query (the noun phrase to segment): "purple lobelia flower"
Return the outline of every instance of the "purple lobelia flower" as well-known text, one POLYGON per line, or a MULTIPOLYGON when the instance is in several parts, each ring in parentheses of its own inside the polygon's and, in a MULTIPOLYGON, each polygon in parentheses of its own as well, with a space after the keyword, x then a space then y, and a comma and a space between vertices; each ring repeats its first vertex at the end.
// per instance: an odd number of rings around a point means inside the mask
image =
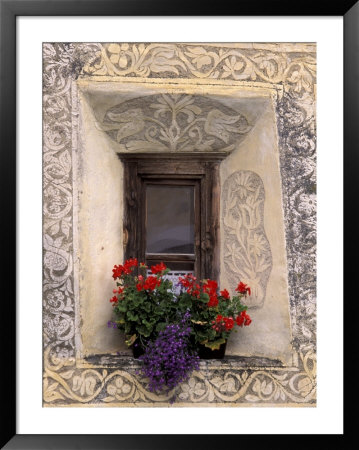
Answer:
POLYGON ((138 358, 144 362, 140 372, 149 379, 148 389, 152 392, 160 393, 165 392, 169 392, 182 382, 188 379, 192 371, 199 368, 199 357, 189 348, 189 336, 192 330, 188 324, 190 315, 187 311, 179 323, 167 325, 165 329, 160 332, 156 340, 149 343, 143 355, 138 358))

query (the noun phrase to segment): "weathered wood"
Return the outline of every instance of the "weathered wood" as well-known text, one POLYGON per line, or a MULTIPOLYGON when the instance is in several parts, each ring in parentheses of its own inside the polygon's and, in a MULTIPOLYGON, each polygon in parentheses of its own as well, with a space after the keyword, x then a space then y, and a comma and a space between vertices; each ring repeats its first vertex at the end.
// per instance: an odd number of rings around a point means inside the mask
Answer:
POLYGON ((139 249, 139 231, 138 227, 134 225, 139 223, 138 213, 139 209, 139 203, 140 195, 138 178, 137 173, 137 162, 126 162, 124 166, 124 210, 123 221, 124 243, 124 251, 125 259, 136 257, 139 257, 138 251, 139 249))
POLYGON ((124 221, 124 247, 125 258, 136 257, 141 261, 157 261, 161 260, 171 262, 176 265, 194 264, 195 275, 200 279, 207 278, 218 280, 219 272, 219 255, 220 197, 219 166, 220 162, 226 155, 225 153, 177 154, 169 154, 163 155, 156 153, 144 153, 142 154, 124 154, 118 155, 124 164, 124 198, 125 202, 124 221), (194 185, 195 189, 195 255, 157 254, 146 254, 146 184, 194 185))
POLYGON ((221 161, 228 156, 227 152, 200 152, 190 153, 167 153, 165 154, 157 152, 141 152, 143 153, 137 152, 139 153, 118 153, 118 157, 123 161, 140 161, 145 163, 150 162, 154 160, 158 163, 175 160, 179 161, 183 161, 192 164, 192 162, 197 161, 207 162, 212 161, 221 161))
POLYGON ((165 261, 163 260, 170 261, 195 261, 195 255, 193 254, 182 254, 154 253, 146 253, 146 259, 150 260, 161 261, 165 261))
POLYGON ((220 190, 219 167, 219 163, 208 163, 208 194, 207 201, 208 205, 207 228, 207 236, 208 236, 206 257, 207 259, 206 264, 207 270, 210 275, 210 278, 217 280, 219 276, 220 256, 219 242, 220 220, 220 190))

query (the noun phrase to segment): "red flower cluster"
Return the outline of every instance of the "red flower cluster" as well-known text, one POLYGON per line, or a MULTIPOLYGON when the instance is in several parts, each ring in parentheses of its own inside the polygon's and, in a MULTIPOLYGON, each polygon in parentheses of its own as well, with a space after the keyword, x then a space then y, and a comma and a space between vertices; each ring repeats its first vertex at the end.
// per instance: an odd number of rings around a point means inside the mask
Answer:
POLYGON ((234 319, 231 317, 226 318, 226 317, 222 320, 224 320, 226 331, 227 331, 233 328, 234 324, 234 319))
POLYGON ((249 295, 251 295, 251 292, 250 287, 249 287, 245 284, 242 282, 240 282, 235 290, 240 293, 246 294, 248 292, 249 295))
POLYGON ((236 321, 237 325, 240 326, 244 326, 242 325, 249 326, 252 321, 250 317, 246 312, 247 311, 243 311, 237 316, 236 321))
POLYGON ((123 293, 124 289, 124 288, 120 286, 120 287, 117 288, 119 289, 113 289, 113 293, 116 294, 116 293, 120 294, 123 293))
MULTIPOLYGON (((202 287, 196 282, 196 278, 192 274, 188 274, 182 278, 180 276, 179 281, 182 286, 186 288, 187 293, 197 298, 199 298, 201 290, 205 293, 209 295, 208 307, 217 307, 218 303, 217 291, 218 285, 216 281, 208 279, 203 281, 202 287)), ((229 299, 229 295, 227 291, 221 291, 225 293, 227 292, 229 299)))
POLYGON ((212 327, 216 332, 228 331, 232 329, 235 323, 233 318, 231 317, 224 317, 221 315, 217 315, 216 320, 211 323, 213 323, 212 327))
POLYGON ((182 286, 186 288, 187 293, 197 298, 199 298, 200 294, 200 285, 195 281, 198 279, 191 274, 186 274, 183 278, 179 277, 179 282, 182 286))
POLYGON ((217 289, 218 285, 216 281, 212 280, 206 280, 203 286, 203 291, 208 294, 210 298, 209 297, 208 307, 216 307, 218 304, 217 289))
POLYGON ((154 276, 148 276, 144 282, 143 283, 143 278, 136 286, 136 287, 138 291, 145 290, 150 290, 152 291, 157 288, 156 287, 160 286, 161 282, 161 280, 154 276))
MULTIPOLYGON (((120 299, 123 299, 123 295, 122 296, 124 289, 124 288, 120 286, 118 289, 113 289, 113 293, 116 294, 120 294, 120 295, 120 299)), ((119 298, 115 295, 110 300, 111 304, 112 302, 114 307, 117 302, 118 302, 119 298)))
POLYGON ((117 296, 113 296, 110 300, 111 303, 113 303, 113 307, 118 301, 118 300, 117 296))
POLYGON ((218 314, 215 321, 212 321, 212 327, 215 331, 219 333, 220 332, 224 331, 223 316, 218 314))
POLYGON ((223 298, 228 299, 230 298, 229 291, 228 293, 227 289, 225 289, 221 291, 220 290, 220 294, 223 298))
POLYGON ((112 268, 113 274, 113 278, 115 279, 121 277, 123 273, 125 274, 129 274, 132 272, 132 268, 138 266, 138 262, 137 258, 131 258, 124 263, 124 265, 115 265, 113 269, 112 268))
POLYGON ((165 264, 162 262, 160 263, 155 265, 151 267, 151 270, 152 274, 162 273, 167 268, 165 264))

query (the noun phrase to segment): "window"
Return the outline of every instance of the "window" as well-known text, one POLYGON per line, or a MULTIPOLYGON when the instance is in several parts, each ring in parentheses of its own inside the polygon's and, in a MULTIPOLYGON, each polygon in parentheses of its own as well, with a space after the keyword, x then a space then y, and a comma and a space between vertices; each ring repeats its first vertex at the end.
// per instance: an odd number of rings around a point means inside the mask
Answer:
POLYGON ((175 272, 192 272, 199 278, 218 279, 219 269, 219 164, 226 154, 168 154, 164 155, 150 153, 146 154, 121 154, 120 157, 124 164, 124 250, 125 258, 136 257, 150 265, 163 261, 175 272))
POLYGON ((199 185, 198 180, 184 179, 170 179, 144 180, 143 186, 145 199, 145 215, 144 219, 145 239, 145 258, 148 266, 163 261, 172 269, 195 273, 195 262, 200 260, 200 255, 198 251, 200 218, 199 197, 199 185))

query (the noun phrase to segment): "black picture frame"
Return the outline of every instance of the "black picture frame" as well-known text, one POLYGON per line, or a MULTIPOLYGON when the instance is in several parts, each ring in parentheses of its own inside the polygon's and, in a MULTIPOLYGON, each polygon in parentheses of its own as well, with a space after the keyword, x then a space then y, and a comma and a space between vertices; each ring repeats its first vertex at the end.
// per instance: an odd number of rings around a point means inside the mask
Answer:
MULTIPOLYGON (((180 16, 203 16, 203 10, 206 16, 342 16, 344 21, 344 185, 345 231, 348 237, 343 248, 347 260, 357 246, 355 208, 354 181, 357 176, 359 156, 356 147, 359 139, 359 57, 359 4, 353 0, 331 3, 320 1, 285 2, 280 1, 202 2, 193 3, 187 0, 178 1, 144 0, 90 0, 84 1, 54 0, 0 0, 0 48, 1 52, 0 143, 1 170, 0 187, 5 203, 5 218, 1 222, 2 227, 1 252, 3 256, 2 285, 3 291, 2 313, 3 321, 1 329, 3 346, 3 360, 6 364, 6 371, 2 373, 4 388, 2 402, 3 418, 1 425, 1 448, 12 449, 67 449, 74 448, 93 449, 98 448, 151 449, 215 448, 225 446, 238 445, 238 436, 234 435, 85 435, 20 435, 16 433, 16 286, 18 281, 16 275, 16 229, 17 225, 16 202, 16 17, 23 16, 180 16)), ((352 303, 346 306, 346 342, 354 342, 355 318, 352 303)), ((348 266, 344 276, 345 292, 350 293, 354 278, 355 265, 348 266)), ((252 445, 255 440, 265 441, 276 436, 258 435, 254 436, 242 434, 240 438, 241 446, 250 439, 252 445)), ((351 432, 354 424, 354 415, 346 418, 345 435, 351 432)), ((348 345, 343 355, 349 362, 348 345)), ((306 435, 296 437, 298 442, 305 441, 306 435)), ((294 435, 286 435, 290 441, 294 435)))

